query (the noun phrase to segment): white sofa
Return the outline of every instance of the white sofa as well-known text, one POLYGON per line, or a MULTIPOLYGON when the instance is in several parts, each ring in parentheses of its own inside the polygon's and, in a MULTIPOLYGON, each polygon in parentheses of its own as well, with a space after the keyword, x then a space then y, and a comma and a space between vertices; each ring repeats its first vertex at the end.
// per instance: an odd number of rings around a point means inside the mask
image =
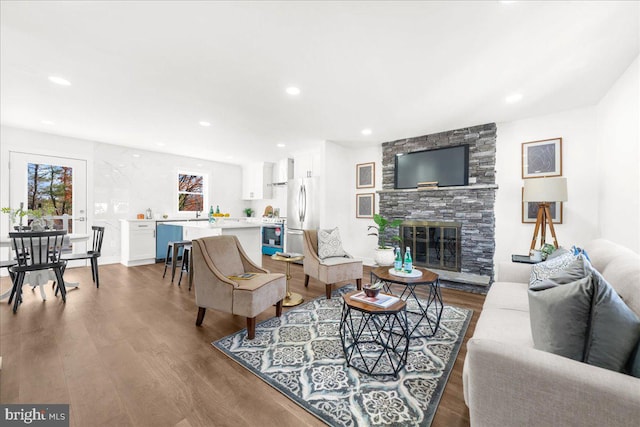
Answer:
MULTIPOLYGON (((600 368, 553 354, 534 349, 529 317, 529 308, 527 292, 531 266, 526 264, 505 263, 498 266, 498 278, 489 290, 473 336, 468 342, 463 372, 464 399, 469 409, 471 426, 599 426, 640 426, 640 378, 600 368)), ((593 265, 615 289, 629 307, 640 317, 640 256, 632 251, 607 240, 599 239, 591 242, 584 247, 593 265)))

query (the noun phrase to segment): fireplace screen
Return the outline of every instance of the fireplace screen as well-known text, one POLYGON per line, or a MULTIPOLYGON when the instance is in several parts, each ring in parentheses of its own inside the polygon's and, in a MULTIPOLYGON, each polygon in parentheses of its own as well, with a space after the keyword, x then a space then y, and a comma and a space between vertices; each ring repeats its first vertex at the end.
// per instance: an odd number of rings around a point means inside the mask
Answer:
POLYGON ((461 237, 461 223, 453 222, 406 221, 400 227, 400 234, 403 241, 402 248, 410 247, 413 255, 413 265, 455 271, 460 271, 461 261, 460 262, 461 247, 460 243, 461 237))

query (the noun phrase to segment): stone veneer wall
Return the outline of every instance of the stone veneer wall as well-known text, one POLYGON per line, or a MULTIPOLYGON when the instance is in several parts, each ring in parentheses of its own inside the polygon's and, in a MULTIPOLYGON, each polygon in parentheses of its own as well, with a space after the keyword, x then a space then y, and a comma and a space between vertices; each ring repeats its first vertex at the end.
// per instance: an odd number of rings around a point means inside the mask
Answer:
POLYGON ((434 134, 383 143, 382 171, 383 175, 383 188, 379 193, 379 210, 381 215, 391 218, 432 221, 456 221, 462 223, 462 247, 461 272, 488 276, 493 280, 494 273, 493 264, 495 249, 495 219, 494 212, 496 184, 495 179, 496 123, 482 125, 434 134), (469 178, 476 178, 476 183, 463 187, 446 187, 433 190, 394 190, 394 179, 395 157, 397 153, 406 153, 469 143, 469 178))

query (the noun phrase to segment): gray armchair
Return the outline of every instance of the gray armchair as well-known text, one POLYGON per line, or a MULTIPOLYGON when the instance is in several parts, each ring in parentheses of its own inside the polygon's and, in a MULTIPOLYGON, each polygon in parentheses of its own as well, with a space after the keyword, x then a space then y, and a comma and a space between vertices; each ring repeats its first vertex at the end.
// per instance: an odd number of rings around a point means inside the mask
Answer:
POLYGON ((304 237, 303 242, 304 257, 303 265, 305 276, 305 287, 308 287, 309 279, 311 277, 324 283, 326 287, 326 298, 330 300, 332 291, 332 285, 339 282, 351 280, 356 280, 358 290, 362 289, 362 281, 363 269, 362 262, 349 257, 335 257, 320 259, 318 255, 318 245, 317 230, 303 230, 304 237))
POLYGON ((280 317, 282 310, 282 302, 286 293, 286 280, 284 275, 272 273, 256 265, 251 261, 242 248, 236 236, 235 235, 207 237, 193 240, 193 252, 192 256, 193 282, 198 313, 196 325, 201 326, 207 308, 209 308, 247 317, 248 338, 253 339, 255 335, 256 316, 272 305, 276 305, 276 316, 280 317), (236 279, 242 273, 259 273, 248 279, 236 279))

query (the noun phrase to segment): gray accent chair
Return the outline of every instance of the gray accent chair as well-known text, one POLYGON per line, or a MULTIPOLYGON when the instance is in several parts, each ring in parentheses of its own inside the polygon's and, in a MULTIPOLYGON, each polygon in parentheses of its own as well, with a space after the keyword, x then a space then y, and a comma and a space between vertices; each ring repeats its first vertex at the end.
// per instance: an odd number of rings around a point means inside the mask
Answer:
POLYGON ((362 290, 362 280, 363 270, 362 261, 355 260, 351 257, 333 257, 320 259, 318 255, 318 245, 317 230, 303 230, 304 237, 303 242, 304 257, 303 265, 305 276, 305 287, 308 287, 310 277, 324 283, 326 288, 326 298, 330 300, 332 291, 332 285, 339 282, 351 280, 356 280, 358 290, 362 290))
POLYGON ((282 310, 282 303, 286 293, 286 280, 284 274, 272 273, 254 264, 247 255, 235 235, 207 237, 193 240, 192 268, 193 272, 193 285, 195 289, 195 298, 198 309, 196 325, 201 326, 207 308, 247 317, 248 340, 255 337, 256 316, 271 306, 276 305, 276 316, 280 317, 282 310), (238 276, 244 273, 259 273, 248 279, 236 279, 232 276, 238 276))

